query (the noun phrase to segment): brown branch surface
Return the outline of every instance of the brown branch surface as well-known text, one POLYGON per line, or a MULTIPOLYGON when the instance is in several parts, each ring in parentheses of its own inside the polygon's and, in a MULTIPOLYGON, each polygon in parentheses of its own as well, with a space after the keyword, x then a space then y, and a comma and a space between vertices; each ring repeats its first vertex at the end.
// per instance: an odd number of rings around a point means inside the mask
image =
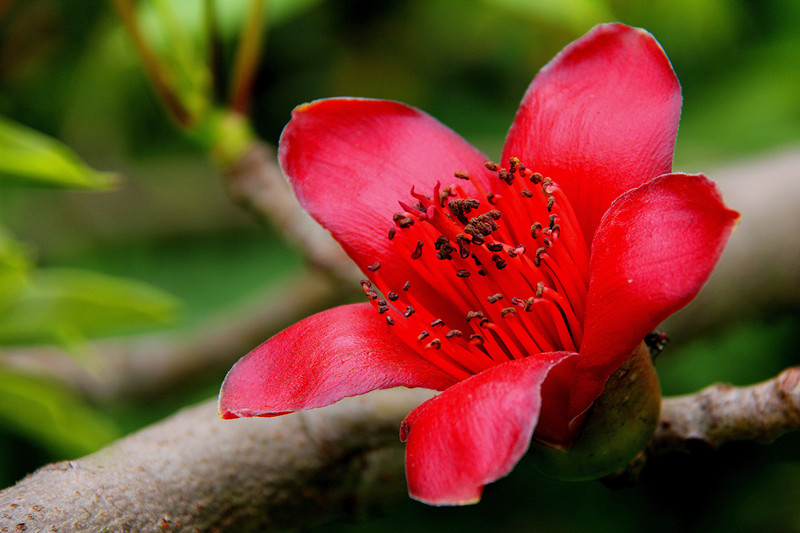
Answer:
POLYGON ((695 394, 665 399, 662 404, 662 411, 660 423, 654 436, 647 448, 648 455, 655 457, 671 451, 691 452, 699 447, 714 449, 727 442, 742 440, 750 440, 769 443, 786 432, 800 428, 800 367, 792 367, 784 371, 775 378, 750 387, 736 387, 720 384, 713 385, 695 394))
MULTIPOLYGON (((0 530, 117 531, 243 532, 300 528, 405 496, 401 446, 398 439, 398 423, 413 407, 430 396, 428 391, 398 389, 352 398, 326 408, 274 418, 220 421, 213 402, 191 408, 83 459, 46 466, 0 494, 0 530)), ((790 369, 773 379, 750 387, 712 386, 694 395, 665 399, 661 424, 647 449, 651 460, 670 451, 694 451, 698 442, 713 448, 730 441, 748 439, 769 442, 785 432, 800 429, 800 367, 790 369)))
POLYGON ((326 408, 274 418, 222 421, 217 414, 215 401, 190 408, 82 459, 57 463, 45 467, 0 493, 0 531, 72 531, 257 532, 293 529, 361 510, 377 501, 405 497, 401 445, 397 436, 401 418, 431 394, 426 391, 394 390, 348 399, 326 408))

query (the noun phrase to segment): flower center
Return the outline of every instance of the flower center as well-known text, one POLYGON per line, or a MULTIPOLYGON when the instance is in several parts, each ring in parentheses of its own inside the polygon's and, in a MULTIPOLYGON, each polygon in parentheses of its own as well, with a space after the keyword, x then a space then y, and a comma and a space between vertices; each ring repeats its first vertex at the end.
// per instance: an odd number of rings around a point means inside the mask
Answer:
POLYGON ((580 348, 588 280, 589 254, 575 214, 565 194, 553 180, 531 171, 516 158, 510 158, 507 168, 488 161, 486 166, 495 176, 488 191, 484 182, 464 172, 455 172, 455 177, 473 183, 480 199, 468 196, 458 183, 442 188, 438 183, 431 197, 411 191, 415 205, 399 202, 404 211, 395 213, 388 236, 407 263, 407 268, 418 273, 454 308, 462 312, 455 323, 446 323, 425 306, 433 296, 407 282, 401 287, 389 287, 381 275, 379 262, 369 267, 370 279, 361 281, 364 291, 398 336, 432 363, 460 380, 501 363, 538 353, 563 350, 577 352, 580 348))

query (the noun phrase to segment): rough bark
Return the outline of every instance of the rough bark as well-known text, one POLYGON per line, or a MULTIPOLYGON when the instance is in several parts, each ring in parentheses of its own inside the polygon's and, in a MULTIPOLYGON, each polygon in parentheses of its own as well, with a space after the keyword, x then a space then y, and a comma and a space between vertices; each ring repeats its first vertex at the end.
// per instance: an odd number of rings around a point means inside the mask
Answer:
POLYGON ((222 421, 217 414, 215 400, 187 409, 166 420, 123 439, 105 449, 81 459, 47 465, 0 494, 0 531, 217 532, 276 531, 297 528, 364 508, 372 502, 406 495, 398 430, 401 419, 430 394, 426 391, 395 390, 349 399, 326 408, 274 418, 222 421))
MULTIPOLYGON (((178 531, 182 532, 273 531, 298 528, 369 508, 373 503, 406 497, 398 429, 400 421, 412 408, 431 395, 427 391, 396 389, 349 399, 325 408, 275 418, 223 421, 218 418, 214 401, 185 410, 85 458, 47 466, 0 493, 0 531, 178 531)), ((696 394, 664 399, 661 422, 643 457, 651 461, 671 451, 690 452, 745 438, 768 442, 788 431, 800 429, 800 367, 794 367, 769 381, 748 387, 712 386, 696 394)), ((619 477, 630 481, 632 472, 639 473, 645 461, 640 460, 619 477)))

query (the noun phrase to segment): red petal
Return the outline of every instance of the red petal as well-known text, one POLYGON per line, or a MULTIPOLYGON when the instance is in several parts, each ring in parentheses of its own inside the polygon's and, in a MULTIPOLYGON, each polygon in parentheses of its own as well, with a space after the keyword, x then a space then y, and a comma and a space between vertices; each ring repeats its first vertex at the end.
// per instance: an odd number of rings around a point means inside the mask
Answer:
POLYGON ((601 392, 608 376, 629 357, 633 350, 654 327, 694 298, 713 270, 740 215, 726 208, 715 184, 702 175, 670 174, 658 178, 623 195, 614 202, 600 223, 592 247, 584 336, 577 365, 579 387, 574 388, 570 403, 570 411, 573 417, 586 410, 601 392))
MULTIPOLYGON (((437 182, 447 185, 458 181, 467 191, 474 191, 468 182, 454 179, 454 171, 465 171, 488 179, 489 174, 482 164, 488 159, 458 135, 429 115, 403 104, 381 100, 338 98, 317 101, 297 107, 281 136, 279 154, 281 165, 301 204, 318 221, 327 228, 362 269, 378 261, 382 264, 392 262, 397 251, 387 238, 388 229, 393 226, 392 215, 401 209, 397 201, 416 202, 410 194, 413 186, 419 193, 431 195, 437 182)), ((391 279, 390 284, 406 282, 401 272, 391 273, 386 269, 380 273, 391 279)))
POLYGON ((366 303, 337 307, 306 318, 274 336, 238 361, 229 372, 222 386, 219 401, 220 415, 224 418, 277 415, 299 410, 325 406, 341 399, 374 390, 402 386, 443 390, 455 382, 453 378, 429 364, 388 331, 387 323, 366 303))
POLYGON ((657 41, 648 32, 618 24, 599 25, 567 47, 539 72, 526 93, 508 136, 503 152, 503 161, 513 156, 519 157, 529 168, 553 179, 564 189, 580 218, 583 231, 588 243, 601 217, 613 200, 622 193, 670 170, 681 105, 680 86, 668 60, 657 41))
POLYGON ((411 497, 432 505, 460 505, 474 503, 480 499, 483 486, 506 475, 526 452, 539 416, 541 401, 540 387, 551 368, 574 353, 559 352, 538 355, 498 365, 454 385, 436 397, 424 403, 409 414, 401 428, 401 440, 407 441, 406 456, 406 474, 411 497))

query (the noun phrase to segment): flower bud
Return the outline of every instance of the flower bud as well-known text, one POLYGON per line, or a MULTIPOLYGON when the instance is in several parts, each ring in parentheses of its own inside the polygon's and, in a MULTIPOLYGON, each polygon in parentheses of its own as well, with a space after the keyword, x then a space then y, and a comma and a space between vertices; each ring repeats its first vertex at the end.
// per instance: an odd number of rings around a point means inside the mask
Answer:
POLYGON ((654 432, 660 416, 661 399, 659 382, 647 347, 643 342, 625 363, 612 374, 607 381, 603 393, 595 401, 586 417, 581 434, 569 450, 561 450, 533 440, 529 453, 535 458, 535 467, 542 473, 554 478, 571 481, 597 479, 623 468, 642 450, 654 432))

